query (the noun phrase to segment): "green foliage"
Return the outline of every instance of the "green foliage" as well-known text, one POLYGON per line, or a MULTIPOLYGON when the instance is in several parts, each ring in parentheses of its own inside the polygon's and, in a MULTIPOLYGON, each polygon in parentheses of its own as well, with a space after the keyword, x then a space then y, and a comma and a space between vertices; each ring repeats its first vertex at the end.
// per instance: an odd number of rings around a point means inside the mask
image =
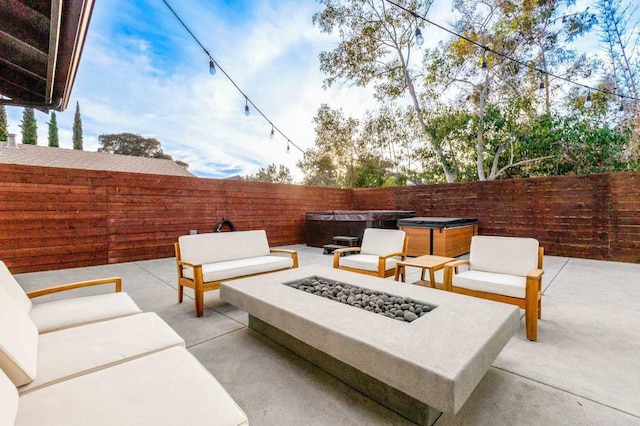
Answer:
POLYGON ((33 108, 25 108, 23 113, 23 117, 20 126, 22 130, 22 143, 25 144, 37 145, 37 124, 33 108))
MULTIPOLYGON (((126 133, 118 134, 104 134, 99 136, 98 141, 101 146, 97 152, 106 152, 116 154, 155 158, 173 160, 171 155, 164 153, 162 149, 161 144, 156 138, 146 138, 138 134, 126 133)), ((186 167, 189 165, 181 161, 177 163, 186 167)))
POLYGON ((79 150, 83 150, 83 134, 82 123, 81 119, 80 112, 79 102, 76 102, 76 108, 74 117, 73 128, 73 134, 72 138, 73 144, 73 149, 79 150))
POLYGON ((7 120, 6 109, 4 105, 0 105, 0 141, 7 141, 8 139, 8 127, 7 120))
POLYGON ((265 168, 260 168, 258 172, 254 175, 248 175, 243 178, 244 180, 265 182, 272 183, 284 183, 289 184, 293 183, 293 178, 288 167, 281 165, 277 166, 276 167, 276 163, 270 164, 265 168))
POLYGON ((51 111, 51 121, 47 123, 49 127, 48 130, 48 147, 59 147, 59 141, 57 121, 55 112, 51 111))

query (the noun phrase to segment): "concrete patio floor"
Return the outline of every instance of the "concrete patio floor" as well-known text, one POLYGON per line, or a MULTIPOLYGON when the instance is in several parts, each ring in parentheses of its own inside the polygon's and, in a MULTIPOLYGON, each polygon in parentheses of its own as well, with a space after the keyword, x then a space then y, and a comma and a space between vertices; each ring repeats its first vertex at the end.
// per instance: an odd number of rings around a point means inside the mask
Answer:
MULTIPOLYGON (((518 333, 511 339, 457 416, 442 414, 436 425, 640 425, 640 265, 549 256, 544 256, 544 294, 537 342, 529 342, 525 336, 523 319, 518 333)), ((122 276, 124 288, 143 310, 156 312, 184 338, 189 349, 222 384, 247 414, 251 425, 408 425, 412 423, 373 401, 285 349, 247 328, 248 317, 246 313, 221 301, 217 291, 205 293, 205 316, 195 318, 193 301, 188 297, 182 305, 177 303, 175 259, 163 259, 15 275, 26 291, 56 284, 112 276, 122 276)), ((315 264, 330 265, 333 257, 322 254, 322 249, 297 245, 284 247, 299 251, 300 266, 315 264)), ((407 268, 408 283, 419 279, 419 269, 407 268)), ((76 294, 93 294, 106 289, 81 289, 76 294)), ((441 280, 441 270, 435 278, 441 280)), ((184 295, 192 296, 187 288, 184 295)))

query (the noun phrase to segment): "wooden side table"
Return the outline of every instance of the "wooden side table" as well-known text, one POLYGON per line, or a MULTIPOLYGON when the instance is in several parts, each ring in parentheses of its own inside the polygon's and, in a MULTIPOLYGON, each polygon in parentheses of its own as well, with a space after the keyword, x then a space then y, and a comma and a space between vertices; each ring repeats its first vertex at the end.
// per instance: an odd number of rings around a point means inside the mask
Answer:
POLYGON ((415 284, 422 285, 430 284, 431 288, 436 288, 436 284, 434 274, 434 272, 443 268, 445 264, 455 260, 455 258, 429 255, 425 255, 414 258, 410 258, 400 261, 396 265, 394 280, 398 281, 401 276, 404 283, 406 278, 406 273, 405 269, 407 266, 421 268, 421 279, 415 284), (429 270, 429 281, 425 281, 425 270, 429 270))

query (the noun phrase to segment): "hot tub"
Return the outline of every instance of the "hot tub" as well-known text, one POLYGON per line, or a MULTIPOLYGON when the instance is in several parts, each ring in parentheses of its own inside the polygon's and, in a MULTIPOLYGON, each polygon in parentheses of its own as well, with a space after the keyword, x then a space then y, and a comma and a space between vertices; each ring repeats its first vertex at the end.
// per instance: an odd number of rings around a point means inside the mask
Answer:
POLYGON ((397 229, 398 225, 398 220, 405 218, 410 218, 414 216, 415 211, 387 210, 376 210, 374 211, 318 211, 306 213, 306 245, 314 247, 322 247, 327 244, 333 244, 333 236, 355 236, 362 240, 364 229, 369 228, 397 229))
POLYGON ((414 256, 431 255, 451 257, 456 257, 468 253, 470 250, 471 236, 477 235, 477 219, 467 218, 421 217, 398 219, 398 229, 404 230, 409 237, 408 256, 414 256))

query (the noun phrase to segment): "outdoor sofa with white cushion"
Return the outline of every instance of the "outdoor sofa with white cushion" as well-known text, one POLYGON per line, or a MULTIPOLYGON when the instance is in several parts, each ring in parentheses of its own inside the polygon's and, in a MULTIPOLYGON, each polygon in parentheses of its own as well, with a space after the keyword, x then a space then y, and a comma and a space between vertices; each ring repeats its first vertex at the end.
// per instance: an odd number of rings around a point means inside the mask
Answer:
POLYGON ((182 304, 184 286, 193 289, 194 293, 196 317, 202 316, 204 309, 204 292, 219 289, 222 280, 229 280, 267 273, 298 267, 298 259, 297 254, 294 250, 270 249, 265 230, 245 231, 197 234, 181 236, 175 244, 175 249, 178 278, 178 301, 182 304), (289 256, 279 256, 278 252, 289 256))
POLYGON ((216 380, 184 347, 184 340, 155 313, 139 313, 41 333, 24 308, 5 290, 5 286, 0 286, 0 426, 16 425, 175 425, 190 424, 207 419, 207 424, 232 426, 248 424, 245 414, 216 380))

